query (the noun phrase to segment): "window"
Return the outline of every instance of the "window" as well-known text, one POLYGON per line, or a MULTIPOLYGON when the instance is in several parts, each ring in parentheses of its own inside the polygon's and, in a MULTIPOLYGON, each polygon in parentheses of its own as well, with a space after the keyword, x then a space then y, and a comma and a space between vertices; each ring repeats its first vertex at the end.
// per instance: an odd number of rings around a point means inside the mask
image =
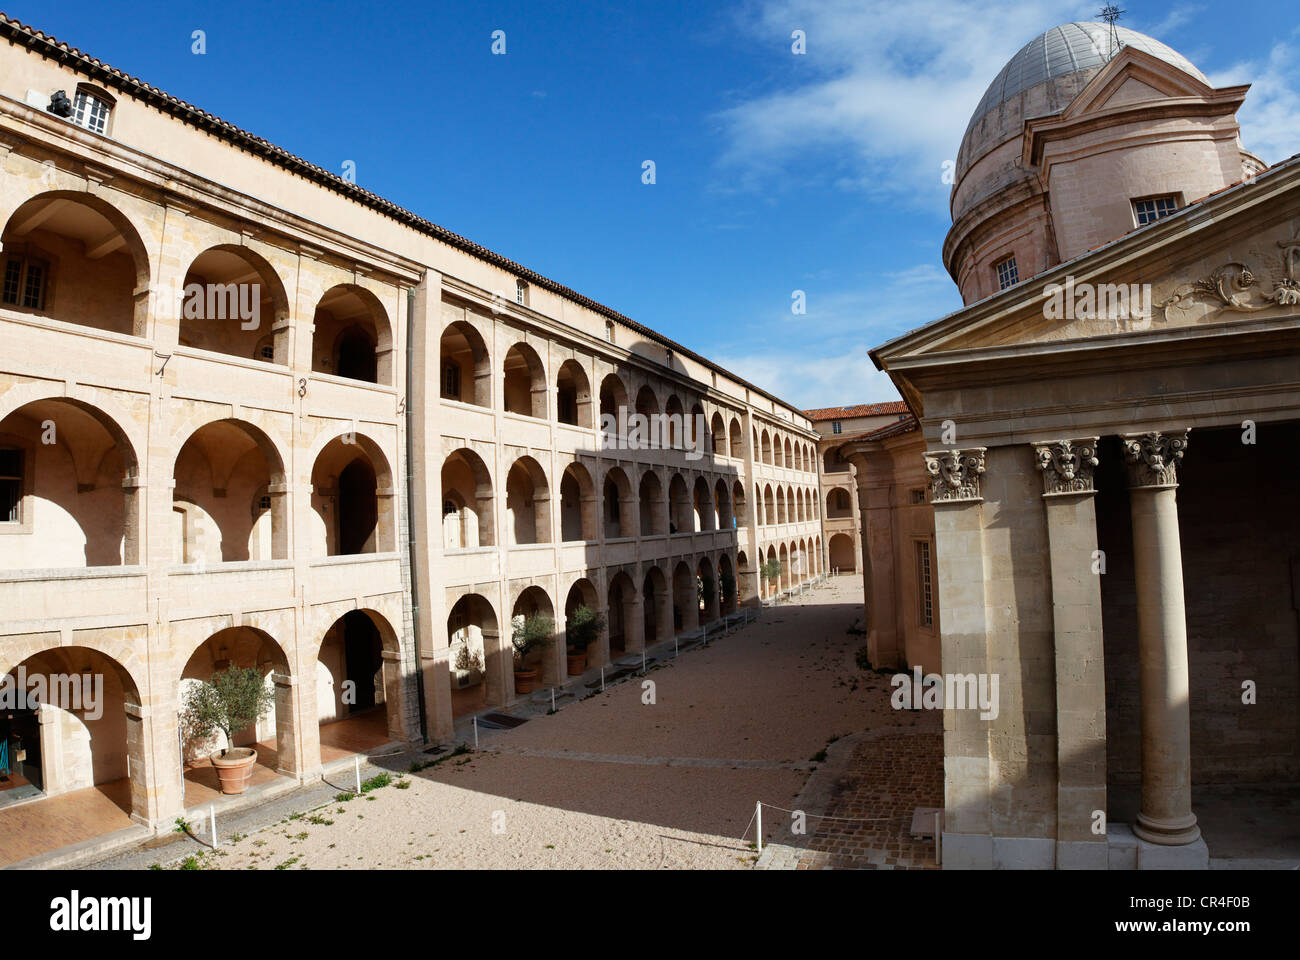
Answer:
POLYGON ((916 541, 919 608, 919 618, 921 626, 933 626, 933 603, 931 569, 931 551, 929 541, 916 541))
POLYGON ((842 422, 838 420, 834 420, 832 423, 832 428, 833 434, 838 435, 842 434, 842 422))
POLYGON ((460 400, 460 369, 457 363, 444 363, 442 371, 442 387, 441 394, 444 398, 460 400))
POLYGON ((672 349, 667 349, 666 352, 665 364, 670 368, 673 366, 674 358, 674 353, 672 349))
POLYGON ((999 286, 999 290, 1004 290, 1019 282, 1018 269, 1014 256, 1009 256, 996 263, 995 268, 999 286))
POLYGON ((613 321, 605 321, 605 335, 607 342, 611 343, 611 344, 615 342, 615 327, 613 321))
POLYGON ((1142 226, 1156 221, 1170 215, 1177 210, 1177 201, 1175 196, 1170 195, 1140 199, 1132 201, 1137 225, 1142 226))
POLYGON ((518 304, 527 305, 528 301, 528 284, 521 280, 516 280, 516 290, 515 299, 518 304))
POLYGON ((0 523, 21 523, 21 505, 23 478, 23 451, 15 448, 0 448, 0 523))
POLYGON ((5 259, 2 294, 0 299, 4 304, 37 310, 44 310, 49 269, 48 264, 43 261, 23 256, 12 256, 5 259))
POLYGON ((79 89, 75 95, 74 104, 73 121, 78 125, 97 133, 106 134, 111 107, 108 101, 85 90, 79 89))
POLYGON ((910 500, 911 504, 926 504, 926 493, 924 488, 914 488, 910 490, 910 500))

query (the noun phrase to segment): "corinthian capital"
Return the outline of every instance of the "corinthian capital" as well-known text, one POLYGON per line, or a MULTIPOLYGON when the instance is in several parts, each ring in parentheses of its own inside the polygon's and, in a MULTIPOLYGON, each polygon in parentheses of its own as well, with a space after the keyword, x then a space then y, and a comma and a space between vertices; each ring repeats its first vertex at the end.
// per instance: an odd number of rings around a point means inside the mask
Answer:
POLYGON ((927 470, 931 479, 931 503, 981 500, 980 477, 985 471, 985 458, 986 448, 980 447, 966 450, 948 450, 931 451, 924 454, 927 470))
POLYGON ((1126 435, 1123 438, 1129 474, 1130 488, 1177 486, 1177 465, 1184 455, 1190 431, 1186 429, 1168 434, 1154 432, 1126 435))
POLYGON ((1042 472, 1045 496, 1062 494, 1089 493, 1094 490, 1094 468, 1098 465, 1097 452, 1098 437, 1080 439, 1066 439, 1034 444, 1037 468, 1042 472))

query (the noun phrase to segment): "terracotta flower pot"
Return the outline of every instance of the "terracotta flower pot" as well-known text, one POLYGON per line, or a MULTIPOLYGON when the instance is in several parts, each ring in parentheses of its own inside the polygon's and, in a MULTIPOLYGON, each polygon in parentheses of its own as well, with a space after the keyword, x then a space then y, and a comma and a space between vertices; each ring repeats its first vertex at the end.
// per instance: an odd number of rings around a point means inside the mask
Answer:
POLYGON ((585 669, 587 661, 587 657, 585 651, 584 652, 567 654, 568 675, 572 676, 576 676, 582 673, 585 669))
POLYGON ((514 670, 516 692, 521 694, 532 692, 536 689, 536 683, 538 675, 538 670, 514 670))
POLYGON ((220 753, 211 754, 210 760, 218 775, 222 794, 242 794, 251 780, 257 757, 256 750, 248 747, 237 747, 227 751, 223 757, 220 753))

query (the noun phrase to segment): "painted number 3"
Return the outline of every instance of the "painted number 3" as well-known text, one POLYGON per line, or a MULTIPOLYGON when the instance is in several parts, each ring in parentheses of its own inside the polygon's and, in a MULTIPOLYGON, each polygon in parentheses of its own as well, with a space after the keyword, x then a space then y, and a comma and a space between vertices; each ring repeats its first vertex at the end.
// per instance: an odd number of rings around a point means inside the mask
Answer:
POLYGON ((298 397, 305 397, 307 390, 307 380, 305 378, 298 380, 298 397))

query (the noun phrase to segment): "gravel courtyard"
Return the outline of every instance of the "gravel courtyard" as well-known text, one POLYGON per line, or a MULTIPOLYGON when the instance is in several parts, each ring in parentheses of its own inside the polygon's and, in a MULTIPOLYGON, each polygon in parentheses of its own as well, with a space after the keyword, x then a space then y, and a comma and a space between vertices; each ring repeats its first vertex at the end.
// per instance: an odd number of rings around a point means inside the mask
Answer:
MULTIPOLYGON (((430 868, 668 868, 745 869, 754 864, 752 816, 756 799, 789 808, 832 738, 864 730, 916 724, 916 715, 890 709, 888 678, 859 671, 853 659, 864 638, 847 630, 861 619, 861 579, 845 575, 785 606, 765 610, 761 620, 650 673, 655 703, 646 705, 640 677, 508 731, 483 731, 480 751, 448 758, 418 773, 395 773, 387 786, 292 817, 201 856, 204 868, 241 869, 430 868)), ((764 835, 780 841, 788 823, 765 814, 764 835)))

